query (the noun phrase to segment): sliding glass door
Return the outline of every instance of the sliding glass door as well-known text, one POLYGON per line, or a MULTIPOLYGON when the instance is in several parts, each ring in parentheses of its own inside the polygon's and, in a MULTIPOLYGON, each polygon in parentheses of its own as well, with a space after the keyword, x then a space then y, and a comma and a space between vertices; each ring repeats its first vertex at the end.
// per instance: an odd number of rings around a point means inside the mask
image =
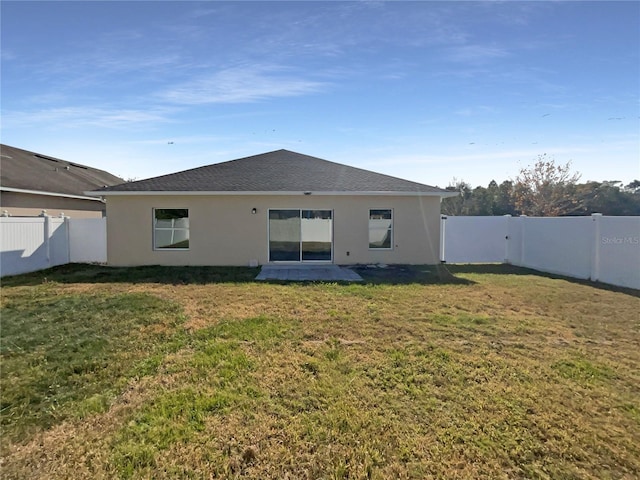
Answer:
POLYGON ((269 213, 269 260, 273 262, 284 261, 309 261, 332 262, 332 210, 326 210, 273 209, 269 213))
POLYGON ((269 255, 270 261, 300 261, 301 247, 301 221, 300 210, 269 210, 269 255))
POLYGON ((302 210, 301 230, 302 252, 302 261, 326 261, 330 262, 332 259, 332 211, 328 210, 302 210))

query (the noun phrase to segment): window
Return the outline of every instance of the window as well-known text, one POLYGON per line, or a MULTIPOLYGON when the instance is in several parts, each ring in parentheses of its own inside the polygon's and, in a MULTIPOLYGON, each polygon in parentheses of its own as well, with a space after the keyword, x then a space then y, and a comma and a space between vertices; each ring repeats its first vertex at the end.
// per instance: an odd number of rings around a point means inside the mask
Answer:
POLYGON ((154 249, 189 249, 189 213, 188 209, 154 209, 154 249))
POLYGON ((374 249, 392 249, 393 237, 393 228, 392 209, 371 209, 369 212, 369 248, 374 249))

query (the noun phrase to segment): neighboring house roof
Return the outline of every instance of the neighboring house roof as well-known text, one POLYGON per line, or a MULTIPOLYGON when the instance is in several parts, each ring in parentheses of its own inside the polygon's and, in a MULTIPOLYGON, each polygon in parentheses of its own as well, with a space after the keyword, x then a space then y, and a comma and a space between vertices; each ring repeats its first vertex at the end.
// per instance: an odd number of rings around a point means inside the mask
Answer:
POLYGON ((89 190, 122 183, 124 180, 105 171, 14 147, 6 145, 0 145, 0 189, 6 191, 58 196, 96 200, 94 197, 87 197, 85 192, 89 190))
POLYGON ((451 192, 435 187, 361 169, 286 150, 279 150, 267 153, 192 169, 175 173, 100 189, 89 193, 102 195, 167 193, 214 194, 245 194, 249 193, 270 194, 303 193, 332 194, 376 193, 383 194, 421 194, 443 196, 450 196, 451 192))

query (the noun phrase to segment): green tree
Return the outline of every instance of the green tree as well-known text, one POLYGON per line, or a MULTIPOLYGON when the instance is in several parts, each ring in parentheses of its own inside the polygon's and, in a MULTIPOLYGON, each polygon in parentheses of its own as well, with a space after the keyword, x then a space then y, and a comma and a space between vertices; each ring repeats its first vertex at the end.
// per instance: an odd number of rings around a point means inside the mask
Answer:
POLYGON ((463 181, 459 181, 454 178, 447 188, 448 190, 460 192, 460 196, 451 198, 444 199, 442 203, 442 213, 449 215, 484 216, 517 214, 512 200, 513 184, 511 181, 505 181, 498 185, 496 181, 492 180, 486 188, 480 186, 473 188, 467 183, 463 181))
POLYGON ((479 186, 472 190, 472 194, 470 200, 469 211, 468 215, 480 215, 478 216, 492 215, 492 200, 489 192, 486 188, 479 186))
POLYGON ((462 180, 457 180, 455 177, 446 189, 447 190, 459 192, 459 195, 455 197, 449 197, 442 200, 441 210, 442 214, 455 216, 470 215, 469 211, 471 202, 472 192, 472 186, 462 180))
POLYGON ((631 216, 640 215, 640 180, 636 180, 626 185, 614 180, 599 182, 592 181, 580 184, 576 183, 579 174, 570 172, 570 163, 558 166, 543 154, 532 168, 522 169, 519 176, 515 181, 507 180, 498 185, 493 179, 486 188, 480 186, 472 188, 470 184, 454 178, 446 189, 459 192, 459 196, 442 200, 442 213, 448 215, 469 216, 516 215, 523 214, 535 216, 582 215, 597 213, 612 216, 626 215, 631 216))
POLYGON ((604 182, 589 182, 575 186, 575 195, 579 204, 576 214, 585 215, 589 215, 593 213, 601 213, 605 215, 617 216, 632 215, 640 215, 640 190, 634 194, 633 183, 631 188, 622 187, 622 182, 616 181, 606 181, 604 182))
POLYGON ((501 183, 498 188, 496 204, 496 209, 495 214, 498 215, 517 215, 518 213, 515 208, 513 198, 513 193, 514 189, 513 182, 509 180, 506 180, 501 183))
POLYGON ((623 188, 624 191, 633 194, 640 195, 640 180, 635 179, 623 188))
POLYGON ((516 214, 512 198, 513 186, 512 182, 506 181, 499 185, 493 179, 488 185, 486 189, 479 187, 481 190, 477 191, 482 195, 478 200, 477 205, 477 215, 497 215, 516 214))

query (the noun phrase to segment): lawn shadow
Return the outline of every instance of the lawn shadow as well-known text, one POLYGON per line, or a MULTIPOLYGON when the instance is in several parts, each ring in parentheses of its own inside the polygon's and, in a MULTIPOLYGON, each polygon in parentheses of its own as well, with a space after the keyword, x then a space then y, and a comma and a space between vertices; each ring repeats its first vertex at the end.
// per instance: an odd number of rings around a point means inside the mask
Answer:
POLYGON ((617 286, 600 282, 594 282, 590 280, 580 279, 559 274, 554 274, 508 264, 496 264, 450 264, 442 265, 450 271, 452 275, 463 274, 486 274, 509 275, 533 275, 553 279, 558 279, 603 290, 621 293, 640 298, 640 290, 624 287, 617 286))
POLYGON ((75 283, 153 283, 177 285, 192 284, 227 283, 236 283, 253 282, 260 269, 248 267, 179 266, 163 266, 113 267, 104 265, 72 263, 30 273, 2 278, 2 287, 37 285, 48 282, 54 282, 66 284, 75 283))
MULTIPOLYGON (((217 283, 252 283, 260 271, 259 267, 180 266, 162 266, 114 267, 92 264, 67 264, 31 273, 1 278, 2 287, 39 285, 48 282, 55 282, 64 284, 81 283, 151 283, 177 285, 195 284, 199 285, 217 283)), ((397 285, 416 284, 471 285, 477 282, 458 276, 463 274, 532 275, 554 279, 559 279, 604 290, 618 292, 640 298, 640 290, 621 287, 564 276, 506 264, 437 264, 435 265, 354 265, 344 266, 358 273, 363 279, 362 285, 397 285)), ((310 284, 327 283, 350 284, 354 282, 300 281, 273 280, 265 283, 285 284, 310 284)))
MULTIPOLYGON (((3 287, 31 286, 49 282, 66 284, 79 283, 90 283, 94 284, 107 283, 152 283, 177 285, 223 283, 252 283, 260 271, 260 267, 174 266, 162 266, 114 267, 92 264, 67 264, 35 272, 1 278, 3 287)), ((473 284, 473 281, 457 277, 442 265, 391 265, 385 266, 361 265, 345 266, 361 275, 364 281, 359 284, 381 284, 392 285, 415 284, 473 284)), ((335 283, 348 285, 354 283, 343 281, 303 281, 267 280, 266 283, 277 284, 304 284, 335 283)))
POLYGON ((435 264, 431 265, 364 265, 346 266, 360 275, 363 279, 363 284, 383 284, 388 285, 421 284, 427 285, 434 284, 452 284, 467 285, 477 283, 471 280, 457 277, 443 264, 435 264))

